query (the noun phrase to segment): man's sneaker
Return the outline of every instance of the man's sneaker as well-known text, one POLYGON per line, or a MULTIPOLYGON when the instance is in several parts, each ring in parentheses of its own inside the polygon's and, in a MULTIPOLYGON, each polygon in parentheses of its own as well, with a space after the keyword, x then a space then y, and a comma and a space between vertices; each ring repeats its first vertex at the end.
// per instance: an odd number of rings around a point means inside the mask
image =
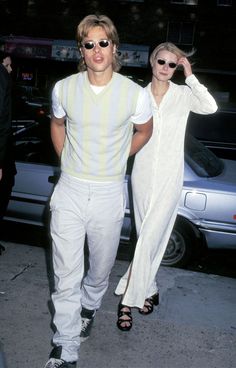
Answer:
POLYGON ((96 311, 94 310, 89 310, 85 308, 82 308, 81 315, 82 319, 82 323, 80 335, 80 341, 83 342, 88 338, 89 338, 96 311))
POLYGON ((50 358, 48 362, 46 363, 45 368, 74 368, 76 367, 76 363, 70 363, 63 360, 62 359, 50 358))
POLYGON ((62 346, 57 346, 55 347, 54 347, 50 355, 49 359, 44 368, 76 368, 76 362, 67 362, 59 357, 61 357, 62 346))

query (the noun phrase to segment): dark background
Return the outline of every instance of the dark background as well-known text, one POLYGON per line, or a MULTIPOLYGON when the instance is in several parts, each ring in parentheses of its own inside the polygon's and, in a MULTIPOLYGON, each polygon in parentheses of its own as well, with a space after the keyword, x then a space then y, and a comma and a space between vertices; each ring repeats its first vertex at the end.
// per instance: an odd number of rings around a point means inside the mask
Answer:
MULTIPOLYGON (((236 98, 235 86, 236 64, 235 38, 236 34, 236 0, 222 0, 177 0, 173 1, 169 0, 66 0, 0 0, 0 36, 12 35, 17 36, 22 35, 32 37, 73 40, 75 39, 76 27, 84 16, 93 13, 107 14, 113 20, 118 30, 121 43, 129 43, 150 46, 150 51, 158 44, 165 41, 171 41, 186 50, 197 49, 192 59, 194 72, 201 75, 202 82, 208 85, 209 89, 216 91, 229 91, 229 102, 235 102, 236 98)), ((40 60, 38 64, 42 70, 48 69, 48 73, 57 69, 53 66, 40 60)), ((63 69, 68 74, 76 69, 75 64, 63 63, 63 69)), ((137 71, 149 77, 148 70, 137 71)))

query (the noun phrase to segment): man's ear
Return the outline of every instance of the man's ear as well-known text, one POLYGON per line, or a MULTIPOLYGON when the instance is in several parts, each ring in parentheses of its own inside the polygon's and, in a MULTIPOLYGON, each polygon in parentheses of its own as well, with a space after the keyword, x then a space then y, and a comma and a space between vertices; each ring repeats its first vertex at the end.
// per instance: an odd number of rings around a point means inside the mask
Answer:
POLYGON ((113 45, 113 54, 115 54, 117 50, 117 46, 115 45, 113 45))

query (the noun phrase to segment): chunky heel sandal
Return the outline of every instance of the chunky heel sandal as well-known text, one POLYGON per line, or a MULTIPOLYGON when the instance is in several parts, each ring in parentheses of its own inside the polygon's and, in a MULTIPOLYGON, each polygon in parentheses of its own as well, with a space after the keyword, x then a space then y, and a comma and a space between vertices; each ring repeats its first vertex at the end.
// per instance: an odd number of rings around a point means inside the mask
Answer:
POLYGON ((147 315, 152 313, 154 308, 154 304, 155 306, 159 305, 159 293, 157 293, 155 294, 149 298, 145 299, 144 307, 141 309, 139 309, 139 313, 143 315, 147 315))
POLYGON ((127 306, 120 303, 118 306, 118 314, 117 327, 122 331, 129 331, 132 327, 132 321, 131 308, 127 306))

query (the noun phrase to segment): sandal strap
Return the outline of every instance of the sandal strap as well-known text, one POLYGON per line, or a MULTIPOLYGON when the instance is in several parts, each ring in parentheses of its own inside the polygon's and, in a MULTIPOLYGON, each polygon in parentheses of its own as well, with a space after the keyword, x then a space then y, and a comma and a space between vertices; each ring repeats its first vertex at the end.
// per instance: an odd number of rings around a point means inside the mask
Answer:
POLYGON ((127 306, 120 303, 118 307, 118 315, 117 326, 120 330, 125 331, 129 331, 132 327, 133 320, 132 317, 131 312, 131 308, 127 306), (129 309, 126 311, 122 310, 126 308, 129 309), (121 317, 126 316, 126 318, 123 318, 121 317))
POLYGON ((119 311, 118 314, 118 318, 123 317, 121 316, 126 316, 130 318, 131 320, 132 318, 131 312, 127 312, 119 311))
POLYGON ((130 330, 132 327, 133 321, 132 319, 128 320, 126 320, 118 319, 117 321, 117 325, 120 329, 124 331, 126 330, 130 330), (123 323, 128 323, 128 326, 122 326, 123 323))
POLYGON ((153 312, 154 306, 155 305, 157 306, 159 303, 159 293, 156 293, 150 297, 145 299, 145 301, 144 305, 142 309, 139 309, 139 313, 145 315, 149 314, 153 312))
POLYGON ((125 305, 120 304, 118 310, 118 317, 120 320, 120 317, 125 316, 129 317, 131 319, 127 320, 128 321, 132 320, 132 316, 130 307, 129 307, 125 305), (127 311, 121 310, 125 308, 126 308, 130 309, 127 311))
POLYGON ((149 306, 153 306, 154 305, 154 301, 152 297, 148 298, 147 299, 146 297, 144 306, 148 307, 149 306), (146 305, 146 303, 149 303, 151 305, 146 305))

